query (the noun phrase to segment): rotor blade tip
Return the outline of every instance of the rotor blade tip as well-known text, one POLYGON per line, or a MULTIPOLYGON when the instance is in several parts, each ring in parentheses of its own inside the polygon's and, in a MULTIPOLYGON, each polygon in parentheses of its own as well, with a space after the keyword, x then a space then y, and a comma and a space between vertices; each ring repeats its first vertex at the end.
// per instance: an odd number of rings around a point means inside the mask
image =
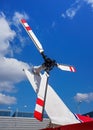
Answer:
POLYGON ((37 120, 42 121, 43 121, 42 113, 40 113, 36 111, 34 111, 34 116, 37 120))
POLYGON ((21 22, 24 23, 27 21, 25 19, 21 19, 21 22))
POLYGON ((70 67, 70 68, 72 72, 76 72, 76 68, 72 67, 70 67))

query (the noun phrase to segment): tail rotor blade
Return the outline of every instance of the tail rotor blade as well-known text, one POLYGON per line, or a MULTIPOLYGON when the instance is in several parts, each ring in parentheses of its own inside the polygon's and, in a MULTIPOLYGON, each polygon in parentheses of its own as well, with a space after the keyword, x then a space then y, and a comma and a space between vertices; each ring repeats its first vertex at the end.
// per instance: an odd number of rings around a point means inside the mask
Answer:
POLYGON ((37 96, 36 104, 34 114, 34 116, 37 120, 42 121, 43 120, 43 116, 45 103, 47 91, 48 78, 49 76, 47 72, 45 72, 42 77, 41 79, 40 86, 37 96))
POLYGON ((76 72, 76 69, 72 66, 71 66, 60 64, 57 63, 57 67, 60 69, 65 71, 76 72))
POLYGON ((25 19, 21 19, 21 21, 20 21, 23 26, 27 32, 34 43, 40 53, 43 53, 44 52, 43 48, 41 44, 33 32, 31 28, 28 24, 25 19))

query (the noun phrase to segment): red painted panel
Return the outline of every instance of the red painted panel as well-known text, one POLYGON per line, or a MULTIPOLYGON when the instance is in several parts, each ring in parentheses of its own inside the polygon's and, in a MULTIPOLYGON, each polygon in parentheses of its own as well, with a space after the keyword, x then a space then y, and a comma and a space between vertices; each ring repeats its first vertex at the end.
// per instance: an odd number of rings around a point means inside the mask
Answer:
POLYGON ((93 121, 89 121, 91 122, 80 123, 71 125, 62 126, 54 128, 50 128, 42 129, 43 130, 93 130, 93 121))

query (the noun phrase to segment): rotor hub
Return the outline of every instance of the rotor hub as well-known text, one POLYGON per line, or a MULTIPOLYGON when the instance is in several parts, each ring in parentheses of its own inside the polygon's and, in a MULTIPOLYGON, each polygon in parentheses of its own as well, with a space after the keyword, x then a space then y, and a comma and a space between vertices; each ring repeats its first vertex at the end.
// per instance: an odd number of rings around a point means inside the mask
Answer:
POLYGON ((46 57, 45 62, 43 65, 45 66, 45 70, 49 72, 49 71, 53 69, 56 63, 56 61, 49 58, 47 58, 46 57))

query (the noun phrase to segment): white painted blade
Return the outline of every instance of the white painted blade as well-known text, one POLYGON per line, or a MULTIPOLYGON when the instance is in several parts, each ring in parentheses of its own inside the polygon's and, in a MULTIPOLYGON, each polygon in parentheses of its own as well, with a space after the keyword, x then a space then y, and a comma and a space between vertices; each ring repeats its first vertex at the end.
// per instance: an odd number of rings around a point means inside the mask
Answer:
POLYGON ((72 66, 71 66, 60 64, 57 63, 57 67, 60 69, 65 71, 76 72, 76 69, 72 66))
MULTIPOLYGON (((48 83, 47 89, 47 93, 45 107, 46 112, 48 115, 52 123, 60 125, 72 124, 79 123, 81 122, 78 120, 77 119, 74 115, 68 108, 60 98, 50 85, 48 83)), ((33 73, 28 71, 29 70, 24 70, 26 75, 32 86, 35 91, 35 93, 38 89, 39 88, 42 77, 42 74, 40 74, 40 76, 37 75, 33 73)))
POLYGON ((49 75, 45 72, 42 76, 42 78, 40 84, 39 90, 37 95, 36 106, 35 107, 34 116, 37 120, 42 121, 43 120, 43 116, 45 103, 47 91, 47 84, 49 75))
POLYGON ((37 38, 28 24, 25 19, 21 19, 21 21, 20 21, 23 26, 29 35, 32 40, 39 51, 40 53, 44 52, 43 48, 41 44, 37 38))

